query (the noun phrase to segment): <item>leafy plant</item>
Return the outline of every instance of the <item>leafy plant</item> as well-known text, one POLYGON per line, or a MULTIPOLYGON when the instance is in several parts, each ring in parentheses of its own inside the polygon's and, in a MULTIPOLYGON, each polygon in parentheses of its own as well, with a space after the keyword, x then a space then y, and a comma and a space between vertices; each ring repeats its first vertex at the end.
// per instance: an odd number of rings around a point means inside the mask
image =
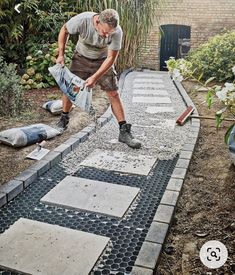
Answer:
POLYGON ((13 63, 8 64, 4 61, 2 57, 0 57, 0 115, 3 116, 11 116, 13 117, 18 115, 25 110, 24 109, 25 104, 23 98, 23 90, 21 85, 20 84, 20 77, 17 75, 16 64, 11 64, 13 63))
POLYGON ((205 80, 211 77, 215 77, 219 82, 229 81, 227 80, 234 81, 234 75, 232 72, 232 68, 235 63, 235 31, 230 31, 232 32, 227 32, 223 34, 217 35, 213 37, 206 43, 200 46, 195 50, 190 51, 189 55, 186 59, 191 62, 193 68, 196 69, 195 75, 199 78, 200 74, 202 79, 205 80))
MULTIPOLYGON (((47 68, 55 64, 58 53, 58 42, 50 44, 44 44, 40 49, 32 48, 32 53, 26 57, 26 70, 24 74, 21 79, 21 83, 25 89, 29 89, 36 88, 36 89, 45 88, 50 86, 54 86, 55 84, 54 78, 50 75, 47 68)), ((73 53, 73 49, 74 45, 70 42, 68 42, 65 50, 66 60, 66 65, 70 64, 73 53)))

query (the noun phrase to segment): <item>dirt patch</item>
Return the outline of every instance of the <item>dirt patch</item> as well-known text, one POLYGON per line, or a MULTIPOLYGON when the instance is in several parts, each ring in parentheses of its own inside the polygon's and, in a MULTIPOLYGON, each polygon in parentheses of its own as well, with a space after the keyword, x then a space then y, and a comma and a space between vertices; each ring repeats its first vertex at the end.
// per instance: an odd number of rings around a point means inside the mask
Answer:
MULTIPOLYGON (((0 131, 3 130, 15 127, 19 127, 37 123, 43 123, 52 126, 58 121, 60 116, 56 116, 45 110, 41 106, 49 100, 61 98, 61 92, 56 88, 51 88, 49 89, 34 90, 28 91, 25 95, 25 100, 30 101, 31 109, 23 113, 20 117, 13 119, 0 118, 0 131)), ((0 185, 3 184, 12 179, 18 174, 36 162, 35 160, 26 159, 26 156, 37 147, 34 145, 21 148, 13 148, 0 143, 0 185)), ((67 130, 61 135, 47 141, 45 148, 52 150, 68 139, 71 135, 78 132, 92 122, 92 118, 86 113, 81 111, 77 108, 74 108, 71 113, 70 118, 70 124, 67 130)), ((107 108, 109 103, 105 92, 104 92, 97 87, 93 93, 93 106, 98 116, 101 116, 107 108)))
MULTIPOLYGON (((217 131, 215 126, 215 122, 210 120, 201 120, 201 125, 199 137, 184 183, 183 190, 177 206, 175 217, 166 242, 157 272, 155 274, 161 275, 170 274, 178 275, 197 274, 235 274, 235 172, 235 168, 230 159, 227 147, 224 143, 224 135, 230 123, 223 123, 222 127, 217 131), (218 240, 225 244, 229 253, 229 257, 224 266, 218 269, 214 270, 207 268, 201 263, 199 256, 199 252, 202 245, 208 240, 218 240)), ((208 115, 213 116, 215 110, 219 110, 220 104, 216 103, 209 111, 205 102, 206 92, 194 92, 195 83, 189 82, 183 84, 194 102, 200 115, 208 115)))

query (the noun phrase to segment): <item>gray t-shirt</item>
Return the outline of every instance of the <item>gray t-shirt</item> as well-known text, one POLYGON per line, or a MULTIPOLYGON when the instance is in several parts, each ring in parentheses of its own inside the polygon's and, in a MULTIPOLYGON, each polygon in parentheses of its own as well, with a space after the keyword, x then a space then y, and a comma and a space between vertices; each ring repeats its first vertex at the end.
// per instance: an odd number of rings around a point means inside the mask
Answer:
POLYGON ((92 12, 84 12, 71 18, 66 24, 67 29, 70 34, 79 34, 79 38, 76 46, 76 50, 82 55, 88 58, 93 59, 101 59, 107 57, 108 49, 115 50, 121 50, 122 34, 122 30, 120 26, 117 27, 115 32, 111 34, 108 38, 102 38, 95 29, 93 22, 93 18, 96 13, 92 12))

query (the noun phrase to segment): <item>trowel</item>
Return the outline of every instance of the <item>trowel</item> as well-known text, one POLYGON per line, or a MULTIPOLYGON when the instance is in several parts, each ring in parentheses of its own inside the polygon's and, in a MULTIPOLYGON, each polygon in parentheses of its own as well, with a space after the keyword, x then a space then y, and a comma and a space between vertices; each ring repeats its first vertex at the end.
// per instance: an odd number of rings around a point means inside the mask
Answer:
POLYGON ((36 149, 34 149, 31 153, 26 156, 26 158, 38 160, 42 159, 50 150, 48 149, 42 148, 45 146, 46 142, 45 140, 40 143, 37 143, 36 145, 36 149))

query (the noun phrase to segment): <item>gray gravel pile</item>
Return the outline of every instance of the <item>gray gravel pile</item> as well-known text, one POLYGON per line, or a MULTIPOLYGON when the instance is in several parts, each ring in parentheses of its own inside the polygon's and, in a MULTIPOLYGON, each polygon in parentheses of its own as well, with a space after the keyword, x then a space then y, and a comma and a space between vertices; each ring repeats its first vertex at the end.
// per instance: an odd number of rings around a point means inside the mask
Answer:
POLYGON ((131 149, 126 144, 120 143, 117 140, 119 132, 118 125, 115 118, 101 128, 89 137, 89 140, 79 145, 77 149, 68 155, 62 162, 68 173, 72 173, 77 170, 76 166, 92 152, 96 149, 124 152, 133 156, 138 155, 142 155, 153 156, 157 159, 171 159, 179 152, 186 141, 190 130, 189 124, 182 126, 175 125, 175 120, 186 108, 182 99, 167 73, 151 72, 131 72, 126 76, 123 90, 121 95, 125 109, 127 121, 133 124, 132 132, 135 137, 141 140, 142 144, 142 148, 138 150, 131 149), (157 106, 154 104, 133 103, 132 99, 136 94, 133 95, 133 87, 135 79, 154 79, 155 77, 163 80, 164 87, 159 90, 167 90, 167 91, 172 102, 172 104, 156 104, 159 106, 170 106, 174 108, 174 113, 162 113, 152 114, 146 113, 146 108, 149 106, 157 106))

